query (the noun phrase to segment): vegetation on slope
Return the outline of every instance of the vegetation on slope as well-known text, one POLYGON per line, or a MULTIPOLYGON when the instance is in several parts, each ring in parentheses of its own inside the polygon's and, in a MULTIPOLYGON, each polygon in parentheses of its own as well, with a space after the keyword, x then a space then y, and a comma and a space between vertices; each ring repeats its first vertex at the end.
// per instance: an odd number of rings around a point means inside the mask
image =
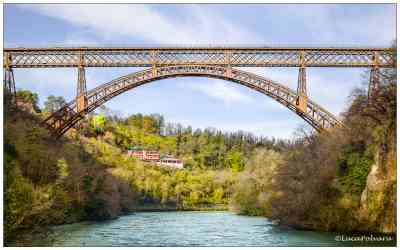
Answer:
POLYGON ((232 187, 238 172, 242 170, 252 151, 259 146, 281 149, 285 146, 285 142, 258 138, 242 132, 227 134, 211 129, 192 131, 190 127, 170 124, 164 125, 162 116, 137 114, 124 119, 115 116, 113 112, 103 107, 100 110, 102 114, 90 116, 82 124, 79 130, 72 129, 65 137, 57 141, 38 123, 52 111, 66 102, 60 97, 49 97, 42 112, 38 106, 38 96, 25 89, 17 92, 19 108, 14 108, 6 97, 5 110, 5 130, 4 147, 5 233, 6 239, 17 230, 53 224, 69 223, 84 220, 99 220, 115 218, 120 214, 148 207, 175 209, 201 209, 212 207, 226 208, 232 194, 232 187), (186 167, 182 170, 165 169, 127 157, 126 151, 133 146, 139 146, 146 149, 158 150, 165 154, 172 154, 183 158, 186 167))
POLYGON ((352 103, 344 115, 344 121, 345 127, 319 134, 305 132, 303 136, 292 142, 287 151, 280 153, 260 151, 256 152, 253 160, 238 177, 238 181, 235 187, 232 205, 237 211, 249 214, 262 215, 276 220, 283 224, 308 229, 332 231, 354 231, 395 232, 396 176, 396 79, 395 70, 388 70, 380 72, 381 88, 371 98, 367 98, 367 93, 360 89, 353 91, 352 103))
POLYGON ((11 235, 15 230, 50 224, 58 224, 74 222, 79 220, 92 219, 99 220, 113 218, 126 211, 130 211, 134 203, 137 192, 134 187, 128 184, 122 179, 109 174, 106 170, 106 166, 87 153, 83 147, 77 143, 54 141, 45 129, 41 128, 38 124, 39 121, 37 117, 26 112, 15 110, 11 113, 6 114, 5 124, 4 153, 4 229, 6 238, 11 235))

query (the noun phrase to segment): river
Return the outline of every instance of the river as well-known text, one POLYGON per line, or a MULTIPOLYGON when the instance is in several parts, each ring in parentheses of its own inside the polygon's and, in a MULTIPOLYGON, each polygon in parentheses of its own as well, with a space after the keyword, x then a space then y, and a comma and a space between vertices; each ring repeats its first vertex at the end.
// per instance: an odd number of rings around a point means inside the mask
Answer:
MULTIPOLYGON (((10 246, 20 245, 43 246, 344 246, 351 246, 359 243, 335 240, 340 234, 296 230, 277 226, 266 218, 237 215, 233 213, 223 211, 221 212, 139 212, 134 214, 122 216, 115 220, 100 222, 84 222, 50 227, 47 237, 43 237, 32 240, 32 235, 28 243, 22 236, 16 241, 6 244, 10 246)), ((395 241, 385 243, 382 245, 393 245, 395 241)))

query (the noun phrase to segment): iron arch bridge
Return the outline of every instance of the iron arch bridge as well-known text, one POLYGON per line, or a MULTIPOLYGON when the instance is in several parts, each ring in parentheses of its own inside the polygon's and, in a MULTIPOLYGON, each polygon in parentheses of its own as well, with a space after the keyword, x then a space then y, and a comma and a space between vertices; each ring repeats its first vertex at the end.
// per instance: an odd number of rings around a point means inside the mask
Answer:
POLYGON ((226 67, 198 65, 180 66, 169 66, 157 68, 155 73, 150 69, 134 73, 114 80, 97 87, 87 92, 85 98, 80 101, 87 102, 82 108, 78 108, 79 102, 73 101, 46 119, 46 123, 50 130, 54 131, 58 134, 62 134, 71 127, 88 113, 92 111, 110 99, 131 89, 147 83, 162 79, 183 76, 196 76, 222 79, 238 83, 260 92, 274 99, 296 113, 317 130, 326 129, 340 125, 340 121, 333 115, 309 99, 303 104, 307 106, 305 112, 301 111, 298 101, 298 97, 296 92, 280 84, 266 78, 262 77, 243 71, 235 69, 227 69, 226 67))
POLYGON ((4 50, 4 88, 15 97, 15 84, 13 68, 72 67, 78 67, 78 75, 77 94, 75 99, 45 119, 42 123, 58 138, 82 119, 89 113, 107 101, 116 96, 138 86, 161 79, 177 77, 196 76, 223 79, 243 85, 262 93, 272 98, 297 114, 318 131, 328 130, 333 127, 342 126, 341 121, 332 114, 308 98, 306 80, 306 67, 366 67, 371 68, 369 90, 369 95, 374 93, 379 84, 378 73, 379 68, 386 68, 395 67, 395 50, 387 48, 240 48, 18 48, 4 50), (148 69, 124 76, 99 86, 89 91, 86 90, 85 67, 150 67, 148 69), (266 78, 245 71, 239 70, 233 67, 267 67, 299 67, 299 73, 297 91, 266 78))

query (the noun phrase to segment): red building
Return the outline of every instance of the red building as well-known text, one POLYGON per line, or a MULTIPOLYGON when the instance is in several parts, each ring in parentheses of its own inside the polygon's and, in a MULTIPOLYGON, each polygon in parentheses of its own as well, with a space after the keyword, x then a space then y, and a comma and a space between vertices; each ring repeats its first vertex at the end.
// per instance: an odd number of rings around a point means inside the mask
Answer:
POLYGON ((143 161, 145 161, 158 162, 160 159, 160 154, 156 151, 138 150, 132 150, 127 152, 129 156, 137 158, 143 161))

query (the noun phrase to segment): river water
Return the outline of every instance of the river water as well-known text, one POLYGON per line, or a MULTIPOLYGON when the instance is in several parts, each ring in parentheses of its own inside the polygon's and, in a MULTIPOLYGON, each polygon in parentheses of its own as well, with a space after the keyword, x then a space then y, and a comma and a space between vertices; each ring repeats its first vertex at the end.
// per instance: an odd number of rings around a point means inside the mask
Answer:
MULTIPOLYGON (((340 234, 295 230, 276 226, 266 218, 245 216, 223 211, 224 212, 139 212, 134 214, 123 216, 115 220, 100 222, 85 222, 51 227, 47 237, 30 240, 29 243, 23 241, 23 237, 6 245, 57 246, 342 246, 349 246, 360 243, 334 240, 340 234)), ((392 241, 383 243, 391 245, 396 244, 392 241)))

